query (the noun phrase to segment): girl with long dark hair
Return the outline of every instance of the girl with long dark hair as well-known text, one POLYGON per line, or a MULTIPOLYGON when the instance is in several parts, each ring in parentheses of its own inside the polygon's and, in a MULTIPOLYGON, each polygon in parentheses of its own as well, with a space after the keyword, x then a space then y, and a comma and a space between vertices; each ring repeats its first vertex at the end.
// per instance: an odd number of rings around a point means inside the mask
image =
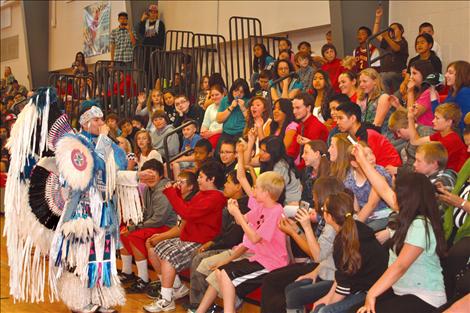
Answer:
POLYGON ((327 199, 322 209, 325 221, 334 228, 337 234, 334 240, 333 247, 333 257, 336 268, 335 276, 335 280, 329 292, 323 297, 314 303, 314 313, 331 312, 345 312, 351 307, 362 302, 366 296, 367 291, 382 274, 387 269, 388 254, 386 249, 375 238, 373 230, 361 222, 354 220, 354 209, 353 200, 351 196, 343 192, 331 195, 327 199))
POLYGON ((326 71, 318 69, 314 72, 311 90, 315 98, 315 102, 312 114, 317 117, 321 122, 325 122, 331 119, 331 113, 329 107, 329 102, 331 98, 335 93, 332 86, 329 75, 326 71))
POLYGON ((272 135, 280 137, 283 141, 286 149, 287 150, 291 144, 295 136, 297 127, 298 125, 294 118, 291 100, 282 98, 277 100, 274 104, 273 111, 273 118, 270 122, 268 127, 266 127, 265 135, 266 137, 272 135))
MULTIPOLYGON (((245 79, 239 79, 235 80, 230 88, 228 95, 223 98, 219 107, 216 117, 217 122, 223 124, 223 129, 221 137, 220 137, 218 146, 220 147, 220 143, 225 140, 236 140, 241 137, 246 124, 246 118, 250 96, 250 92, 248 84, 245 79)), ((217 147, 216 154, 218 151, 217 147)))
POLYGON ((279 173, 283 176, 286 185, 285 190, 285 204, 297 204, 301 197, 301 186, 296 168, 291 158, 287 156, 285 148, 281 138, 274 136, 270 136, 263 139, 259 142, 259 152, 255 157, 251 158, 256 139, 256 134, 252 129, 248 134, 248 141, 244 156, 245 163, 255 167, 259 166, 261 170, 261 173, 268 171, 274 171, 279 173))
POLYGON ((429 84, 424 83, 428 75, 435 73, 434 69, 430 61, 416 60, 410 67, 410 78, 407 87, 407 108, 415 111, 416 122, 420 125, 430 128, 433 126, 432 121, 434 117, 432 109, 432 97, 437 98, 437 94, 430 94, 436 92, 431 89, 429 84))
POLYGON ((358 313, 371 312, 432 312, 447 301, 440 259, 445 254, 445 242, 442 224, 433 186, 425 175, 416 173, 403 173, 397 176, 395 183, 395 191, 391 188, 383 177, 373 167, 367 160, 362 146, 354 145, 353 154, 374 188, 390 207, 399 213, 393 230, 387 229, 377 234, 379 240, 383 242, 391 238, 391 245, 389 262, 390 266, 370 289, 367 295, 364 306, 359 309, 358 313))

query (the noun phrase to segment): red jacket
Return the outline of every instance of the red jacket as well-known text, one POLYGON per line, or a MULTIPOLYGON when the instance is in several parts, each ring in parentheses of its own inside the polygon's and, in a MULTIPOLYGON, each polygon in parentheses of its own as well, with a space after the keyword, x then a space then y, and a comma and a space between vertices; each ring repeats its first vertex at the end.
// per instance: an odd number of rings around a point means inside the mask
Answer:
POLYGON ((185 227, 181 230, 180 239, 183 241, 197 242, 202 244, 212 240, 220 233, 222 222, 222 213, 227 201, 222 192, 216 190, 200 191, 189 201, 184 201, 181 196, 180 191, 173 187, 165 189, 163 192, 166 196, 173 207, 174 211, 178 213, 186 222, 185 227))
POLYGON ((367 129, 367 138, 361 138, 361 136, 357 134, 356 135, 357 138, 366 142, 369 146, 373 152, 376 158, 376 164, 385 167, 389 165, 396 167, 401 167, 402 163, 400 156, 392 144, 389 142, 387 138, 374 130, 371 129, 367 129))
MULTIPOLYGON (((295 160, 298 156, 300 151, 300 146, 297 142, 297 136, 300 135, 308 138, 311 140, 321 140, 325 142, 327 141, 329 133, 325 125, 318 120, 315 116, 311 115, 305 122, 301 122, 297 127, 295 136, 291 144, 287 150, 287 154, 295 160)), ((301 159, 301 164, 297 167, 302 168, 304 167, 303 159, 301 159)))
POLYGON ((326 142, 328 138, 328 131, 325 125, 318 120, 315 116, 311 115, 305 122, 300 122, 297 127, 295 135, 293 141, 287 150, 287 154, 295 159, 298 155, 300 150, 300 146, 297 142, 297 136, 300 135, 308 138, 312 140, 321 140, 326 142))
POLYGON ((334 59, 334 60, 328 63, 324 64, 321 68, 323 70, 327 72, 328 72, 331 83, 332 86, 335 91, 335 92, 340 93, 339 84, 338 79, 341 73, 345 72, 347 70, 340 64, 341 60, 339 59, 334 59))
MULTIPOLYGON (((113 94, 116 95, 125 96, 125 93, 127 93, 128 97, 135 96, 137 96, 137 86, 135 82, 133 80, 131 74, 127 74, 125 78, 125 80, 121 80, 118 85, 117 80, 114 84, 113 89, 113 94)), ((111 96, 111 90, 108 91, 108 96, 111 96)))

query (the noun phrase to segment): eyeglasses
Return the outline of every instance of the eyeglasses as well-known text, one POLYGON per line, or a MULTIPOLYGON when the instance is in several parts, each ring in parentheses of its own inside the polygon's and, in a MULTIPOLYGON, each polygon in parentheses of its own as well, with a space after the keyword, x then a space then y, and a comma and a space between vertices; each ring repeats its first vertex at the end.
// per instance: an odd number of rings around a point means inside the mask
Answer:
POLYGON ((183 179, 179 180, 176 180, 176 182, 179 186, 180 185, 187 182, 187 180, 183 179))
POLYGON ((233 151, 222 151, 222 150, 218 153, 221 154, 231 154, 235 152, 233 151))

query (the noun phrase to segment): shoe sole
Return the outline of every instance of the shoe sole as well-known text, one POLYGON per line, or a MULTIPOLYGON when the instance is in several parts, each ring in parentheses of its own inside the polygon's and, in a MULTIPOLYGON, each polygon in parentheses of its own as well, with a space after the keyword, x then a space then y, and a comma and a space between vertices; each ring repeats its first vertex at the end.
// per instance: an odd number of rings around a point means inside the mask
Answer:
MULTIPOLYGON (((163 309, 159 311, 156 312, 171 312, 176 311, 176 306, 175 308, 169 309, 163 309)), ((143 309, 144 311, 150 313, 155 313, 144 308, 143 309)))

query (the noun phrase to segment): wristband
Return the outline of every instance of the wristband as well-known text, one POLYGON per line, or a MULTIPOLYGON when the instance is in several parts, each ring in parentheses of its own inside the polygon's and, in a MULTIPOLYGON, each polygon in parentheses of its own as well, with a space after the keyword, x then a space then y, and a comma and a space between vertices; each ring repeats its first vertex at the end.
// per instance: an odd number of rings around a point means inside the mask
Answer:
POLYGON ((230 106, 226 109, 230 112, 232 112, 232 108, 231 110, 230 106))
POLYGON ((460 208, 462 208, 463 209, 467 201, 468 200, 462 200, 464 201, 460 204, 460 208))

